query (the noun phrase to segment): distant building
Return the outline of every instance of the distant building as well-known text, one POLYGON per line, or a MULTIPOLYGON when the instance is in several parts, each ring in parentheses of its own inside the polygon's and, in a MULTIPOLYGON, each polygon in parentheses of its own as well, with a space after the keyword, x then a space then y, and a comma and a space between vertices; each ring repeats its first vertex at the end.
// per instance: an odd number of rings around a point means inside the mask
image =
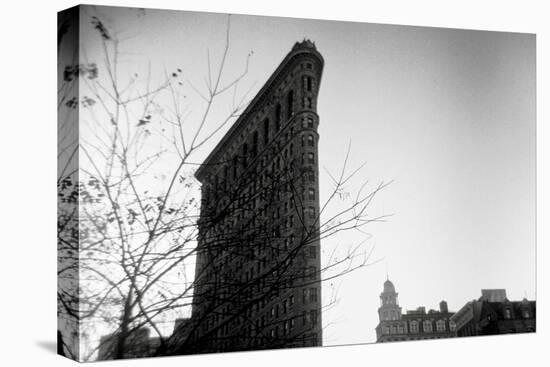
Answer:
POLYGON ((409 310, 404 315, 398 301, 398 295, 392 282, 389 279, 385 281, 383 291, 380 296, 381 304, 378 310, 380 322, 376 328, 377 342, 385 342, 429 339, 448 338, 456 336, 454 321, 450 320, 454 313, 448 311, 448 307, 446 301, 441 301, 439 311, 433 310, 426 312, 425 307, 419 307, 415 310, 409 310))
POLYGON ((120 334, 118 333, 103 336, 100 340, 100 344, 98 352, 98 360, 107 360, 123 358, 135 358, 148 357, 152 355, 160 345, 160 339, 157 337, 150 338, 150 330, 146 328, 141 328, 131 332, 127 337, 123 348, 122 355, 118 356, 118 343, 120 334))
POLYGON ((456 324, 457 335, 461 337, 466 336, 491 335, 499 334, 536 332, 536 301, 530 301, 524 298, 522 301, 509 301, 507 297, 505 289, 490 289, 483 290, 480 298, 467 303, 451 318, 456 324))

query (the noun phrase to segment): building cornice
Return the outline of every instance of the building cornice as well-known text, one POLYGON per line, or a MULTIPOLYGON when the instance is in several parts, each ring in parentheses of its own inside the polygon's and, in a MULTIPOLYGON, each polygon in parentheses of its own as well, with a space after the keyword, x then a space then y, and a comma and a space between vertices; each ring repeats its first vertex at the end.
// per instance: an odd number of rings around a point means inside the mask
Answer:
POLYGON ((319 64, 315 71, 320 75, 324 64, 324 60, 322 56, 317 50, 314 43, 308 40, 301 42, 296 42, 291 51, 288 53, 272 75, 248 105, 233 125, 203 162, 196 172, 195 177, 201 182, 203 182, 207 168, 217 161, 218 154, 223 151, 222 147, 240 133, 247 123, 250 117, 260 109, 265 103, 268 98, 273 95, 273 90, 278 87, 282 79, 286 76, 296 59, 302 56, 314 56, 319 64))

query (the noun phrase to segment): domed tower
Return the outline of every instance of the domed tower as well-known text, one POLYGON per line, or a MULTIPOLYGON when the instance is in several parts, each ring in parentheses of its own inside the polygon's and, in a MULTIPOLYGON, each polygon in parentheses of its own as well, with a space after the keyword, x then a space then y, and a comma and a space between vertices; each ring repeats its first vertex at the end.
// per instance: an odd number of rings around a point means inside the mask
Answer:
POLYGON ((381 342, 401 340, 405 340, 407 331, 406 322, 401 319, 401 308, 398 302, 398 295, 392 282, 388 278, 384 283, 383 291, 380 295, 381 304, 378 310, 379 316, 379 323, 376 328, 377 338, 377 342, 381 342))
POLYGON ((401 308, 398 303, 398 295, 393 284, 388 278, 384 283, 383 291, 380 295, 381 304, 378 311, 380 321, 399 320, 401 317, 401 308))

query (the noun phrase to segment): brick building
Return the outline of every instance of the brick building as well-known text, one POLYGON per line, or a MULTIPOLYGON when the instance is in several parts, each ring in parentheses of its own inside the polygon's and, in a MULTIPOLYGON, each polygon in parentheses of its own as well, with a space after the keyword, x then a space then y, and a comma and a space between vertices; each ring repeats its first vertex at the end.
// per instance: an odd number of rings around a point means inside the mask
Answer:
POLYGON ((456 325, 458 336, 470 336, 536 332, 536 301, 530 301, 525 298, 521 301, 509 301, 507 297, 505 289, 490 289, 483 290, 480 299, 466 303, 452 318, 456 325))
POLYGON ((389 279, 385 281, 383 291, 380 296, 381 304, 378 310, 380 322, 376 328, 377 342, 384 342, 414 340, 432 339, 447 338, 456 336, 455 325, 451 318, 454 313, 448 311, 448 307, 446 301, 441 301, 439 310, 429 310, 427 313, 425 307, 419 307, 415 310, 408 310, 404 315, 398 301, 398 295, 392 282, 389 279))
POLYGON ((201 182, 202 198, 192 315, 187 325, 188 337, 176 353, 191 353, 310 346, 322 345, 321 310, 318 169, 318 128, 317 100, 324 61, 313 42, 304 40, 293 47, 239 118, 196 172, 196 178, 201 182))

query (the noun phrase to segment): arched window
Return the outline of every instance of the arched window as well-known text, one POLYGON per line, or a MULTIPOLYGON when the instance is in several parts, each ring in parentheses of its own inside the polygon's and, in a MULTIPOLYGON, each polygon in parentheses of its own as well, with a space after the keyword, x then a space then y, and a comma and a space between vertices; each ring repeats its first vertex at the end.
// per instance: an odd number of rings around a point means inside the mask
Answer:
POLYGON ((309 76, 304 76, 303 79, 303 88, 304 90, 309 92, 312 91, 312 78, 309 76))
POLYGON ((289 118, 293 115, 294 111, 293 112, 294 97, 294 93, 291 89, 287 95, 287 118, 289 118))
POLYGON ((432 333, 431 332, 433 331, 432 322, 429 320, 424 320, 423 323, 423 328, 424 332, 432 333))
POLYGON ((412 322, 411 320, 409 327, 410 325, 410 332, 413 333, 418 333, 419 329, 418 321, 414 320, 412 322))
POLYGON ((314 139, 313 135, 308 135, 307 139, 308 145, 308 146, 313 147, 314 145, 314 139))

